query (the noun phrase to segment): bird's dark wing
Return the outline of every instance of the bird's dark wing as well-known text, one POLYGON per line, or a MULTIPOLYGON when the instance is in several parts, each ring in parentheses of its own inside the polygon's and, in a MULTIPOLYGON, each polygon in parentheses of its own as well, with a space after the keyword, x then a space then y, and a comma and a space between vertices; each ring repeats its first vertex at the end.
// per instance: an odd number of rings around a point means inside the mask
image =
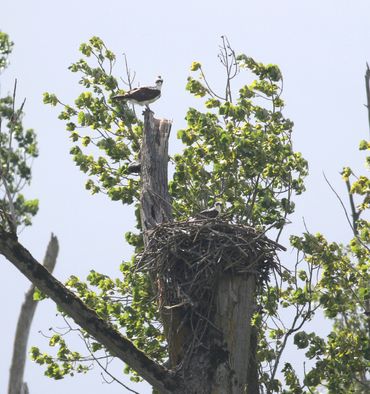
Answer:
POLYGON ((146 87, 136 89, 132 90, 121 96, 124 99, 131 99, 139 102, 142 101, 146 101, 154 99, 160 96, 160 91, 161 90, 148 88, 146 87))
POLYGON ((214 208, 210 208, 212 209, 207 209, 202 211, 197 214, 197 218, 216 218, 218 216, 219 212, 214 208))
POLYGON ((140 89, 141 88, 137 88, 133 89, 123 94, 119 94, 115 96, 111 97, 115 100, 126 99, 128 99, 127 95, 133 94, 136 91, 140 89))

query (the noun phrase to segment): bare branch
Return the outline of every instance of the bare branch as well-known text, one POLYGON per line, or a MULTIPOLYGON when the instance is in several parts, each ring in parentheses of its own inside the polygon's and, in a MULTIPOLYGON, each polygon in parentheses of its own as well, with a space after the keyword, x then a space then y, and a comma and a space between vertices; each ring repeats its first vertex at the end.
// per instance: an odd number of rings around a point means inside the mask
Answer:
POLYGON ((357 222, 359 218, 360 214, 359 210, 358 212, 355 206, 353 195, 351 192, 351 185, 349 180, 347 179, 345 183, 347 188, 350 204, 352 216, 352 226, 354 234, 357 238, 358 234, 358 227, 357 222))
MULTIPOLYGON (((5 177, 1 168, 0 169, 0 178, 4 185, 6 196, 8 200, 10 212, 9 225, 12 232, 16 233, 17 225, 17 218, 12 196, 5 177)), ((4 214, 8 219, 8 214, 7 216, 5 211, 4 214)))
MULTIPOLYGON (((108 383, 112 383, 114 381, 122 386, 127 390, 135 394, 141 394, 136 391, 130 388, 118 379, 108 371, 107 367, 102 364, 99 359, 99 358, 95 357, 95 356, 91 350, 91 347, 89 341, 82 335, 81 334, 81 338, 84 342, 86 347, 90 354, 92 358, 99 366, 112 380, 112 382, 107 382, 107 381, 103 374, 101 374, 102 378, 108 383)), ((104 357, 105 360, 108 357, 104 357)), ((105 363, 108 365, 109 363, 110 362, 105 363)))
POLYGON ((326 182, 330 188, 337 198, 341 205, 345 214, 347 220, 354 234, 356 234, 356 231, 350 219, 346 208, 341 198, 337 192, 335 190, 328 180, 324 172, 323 175, 326 182))
POLYGON ((367 104, 364 106, 366 106, 368 111, 368 116, 369 130, 370 132, 370 69, 368 63, 366 63, 366 67, 365 78, 365 84, 367 100, 367 104))
MULTIPOLYGON (((37 306, 37 302, 33 300, 33 295, 35 288, 33 284, 25 295, 25 300, 22 306, 18 321, 17 326, 13 349, 13 356, 10 371, 8 391, 8 394, 17 394, 21 393, 22 386, 24 386, 23 378, 27 352, 27 345, 30 329, 35 311, 37 306)), ((44 267, 51 273, 55 266, 59 248, 57 237, 52 234, 46 252, 43 263, 44 267)))

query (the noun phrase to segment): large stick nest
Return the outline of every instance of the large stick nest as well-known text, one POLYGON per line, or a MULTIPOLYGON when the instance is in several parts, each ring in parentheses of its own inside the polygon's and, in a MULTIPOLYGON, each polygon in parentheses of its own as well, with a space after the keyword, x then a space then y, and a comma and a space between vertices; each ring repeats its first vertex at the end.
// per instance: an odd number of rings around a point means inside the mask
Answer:
POLYGON ((155 281, 157 289, 160 308, 174 308, 186 305, 196 307, 200 313, 199 306, 208 302, 219 276, 227 272, 237 275, 248 274, 256 275, 259 284, 267 280, 269 271, 277 268, 276 249, 285 249, 275 242, 268 239, 263 233, 259 233, 250 227, 229 223, 219 219, 170 222, 161 224, 151 231, 149 235, 149 241, 136 269, 147 271, 155 281))

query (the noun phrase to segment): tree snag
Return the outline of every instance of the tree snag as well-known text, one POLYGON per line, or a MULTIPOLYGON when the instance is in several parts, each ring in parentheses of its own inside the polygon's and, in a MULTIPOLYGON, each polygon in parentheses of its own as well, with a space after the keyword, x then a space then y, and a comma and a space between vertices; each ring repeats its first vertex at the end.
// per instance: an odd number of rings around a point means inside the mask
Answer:
MULTIPOLYGON (((9 377, 8 394, 23 394, 29 391, 26 384, 23 380, 27 351, 27 343, 32 322, 37 305, 37 301, 33 300, 33 294, 36 286, 32 285, 26 294, 24 302, 22 305, 20 314, 18 319, 13 349, 13 354, 9 377)), ((58 241, 57 237, 52 234, 47 248, 43 263, 44 267, 51 273, 53 272, 56 262, 59 249, 58 241)))

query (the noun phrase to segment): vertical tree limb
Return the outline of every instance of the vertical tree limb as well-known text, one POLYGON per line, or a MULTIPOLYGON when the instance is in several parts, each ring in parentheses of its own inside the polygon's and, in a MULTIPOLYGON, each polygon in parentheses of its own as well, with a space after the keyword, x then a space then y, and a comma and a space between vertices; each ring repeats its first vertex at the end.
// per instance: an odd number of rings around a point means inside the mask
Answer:
POLYGON ((366 63, 366 67, 365 78, 365 86, 367 99, 367 103, 366 105, 368 113, 368 117, 369 131, 370 129, 370 69, 368 63, 366 63))
MULTIPOLYGON (((8 394, 23 394, 29 391, 26 384, 23 380, 27 351, 27 345, 30 329, 34 315, 37 306, 37 302, 33 300, 33 295, 35 288, 33 284, 25 295, 25 299, 22 305, 17 325, 13 348, 13 354, 9 377, 8 394)), ((53 272, 56 262, 59 248, 57 237, 52 234, 46 251, 43 263, 44 267, 51 273, 53 272)))
MULTIPOLYGON (((370 69, 368 63, 366 63, 365 82, 366 93, 367 99, 367 103, 366 105, 368 113, 368 120, 369 132, 370 130, 370 69)), ((369 334, 370 334, 370 300, 366 299, 368 300, 365 300, 365 313, 367 317, 367 322, 369 334)), ((350 200, 351 202, 351 197, 353 202, 353 198, 351 194, 349 194, 350 200)), ((357 235, 357 231, 356 231, 355 235, 357 235)), ((356 215, 359 216, 359 213, 356 215)), ((367 384, 367 379, 366 382, 367 384)), ((356 229, 357 230, 357 226, 356 229)))
POLYGON ((352 229, 355 237, 359 236, 358 235, 358 225, 357 223, 360 216, 360 213, 356 208, 354 200, 353 195, 351 192, 351 185, 349 179, 345 181, 348 194, 350 203, 352 220, 352 229))

